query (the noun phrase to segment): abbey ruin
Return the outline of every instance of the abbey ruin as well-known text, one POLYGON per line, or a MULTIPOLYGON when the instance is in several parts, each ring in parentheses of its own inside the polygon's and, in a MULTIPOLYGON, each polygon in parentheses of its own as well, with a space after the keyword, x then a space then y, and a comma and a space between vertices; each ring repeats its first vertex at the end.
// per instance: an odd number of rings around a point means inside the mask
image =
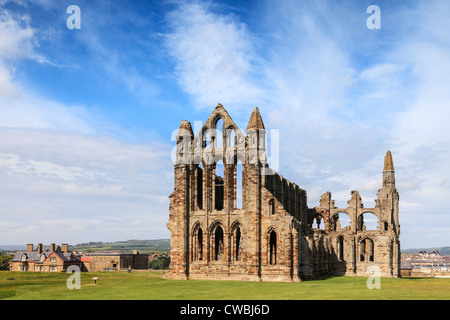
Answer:
POLYGON ((178 131, 176 161, 174 167, 174 190, 170 197, 170 212, 168 226, 171 233, 171 261, 169 279, 204 279, 268 281, 301 281, 329 275, 362 276, 371 275, 370 267, 376 267, 382 277, 400 277, 400 253, 399 196, 395 186, 395 174, 391 151, 385 155, 381 187, 378 191, 374 207, 365 209, 358 191, 352 191, 347 208, 336 208, 330 192, 322 194, 318 207, 309 208, 307 204, 307 192, 269 168, 266 155, 266 130, 258 108, 253 109, 245 134, 237 127, 223 106, 219 104, 198 133, 194 134, 190 122, 183 120, 178 131), (369 215, 375 216, 378 223, 376 228, 366 229, 365 218, 369 215), (350 225, 343 227, 341 223, 342 217, 348 217, 350 225))

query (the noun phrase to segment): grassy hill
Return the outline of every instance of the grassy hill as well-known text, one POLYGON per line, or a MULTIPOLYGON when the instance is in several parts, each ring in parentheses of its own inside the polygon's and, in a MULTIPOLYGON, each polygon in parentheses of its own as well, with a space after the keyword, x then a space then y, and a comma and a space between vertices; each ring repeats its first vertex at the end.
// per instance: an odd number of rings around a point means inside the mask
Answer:
POLYGON ((413 254, 417 254, 421 251, 431 252, 434 251, 439 251, 440 255, 450 255, 450 247, 435 247, 433 248, 420 248, 406 249, 402 249, 401 252, 404 253, 413 254))
POLYGON ((328 300, 378 300, 382 299, 391 300, 427 300, 450 300, 450 279, 442 278, 382 278, 380 282, 381 290, 370 290, 367 286, 368 277, 332 277, 316 280, 295 283, 289 282, 255 282, 200 280, 168 280, 163 278, 161 272, 144 271, 140 272, 115 272, 81 273, 81 290, 69 290, 66 285, 69 275, 65 272, 18 272, 0 271, 0 299, 37 300, 120 300, 124 299, 143 300, 259 300, 308 300, 313 299, 328 300), (96 285, 92 282, 92 277, 99 277, 96 285))
POLYGON ((141 253, 166 252, 170 251, 170 240, 166 239, 160 239, 158 240, 132 240, 113 242, 95 242, 83 243, 75 245, 70 245, 68 250, 75 251, 89 252, 110 251, 120 251, 124 253, 132 253, 135 249, 141 253))

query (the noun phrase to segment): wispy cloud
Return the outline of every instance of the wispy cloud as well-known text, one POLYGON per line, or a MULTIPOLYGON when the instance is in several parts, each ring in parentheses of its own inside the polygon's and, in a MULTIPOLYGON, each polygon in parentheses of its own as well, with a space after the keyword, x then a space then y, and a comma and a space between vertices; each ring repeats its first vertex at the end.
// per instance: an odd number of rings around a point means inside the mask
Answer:
MULTIPOLYGON (((167 233, 165 218, 168 210, 168 195, 171 191, 172 176, 169 145, 161 142, 131 143, 102 135, 110 130, 121 132, 121 128, 109 129, 114 126, 105 116, 86 106, 58 102, 15 78, 15 66, 26 60, 54 68, 55 64, 47 62, 47 57, 39 52, 38 30, 33 29, 30 16, 14 14, 2 9, 0 14, 0 175, 3 182, 1 189, 3 196, 0 200, 0 243, 21 243, 25 241, 68 242, 89 241, 98 235, 98 240, 140 237, 144 238, 165 237, 167 233)), ((88 38, 83 44, 90 47, 93 56, 102 60, 102 67, 109 76, 125 83, 128 90, 136 94, 143 94, 148 88, 146 79, 140 78, 139 73, 129 73, 130 68, 123 68, 118 55, 108 55, 109 49, 102 43, 94 44, 88 38)), ((27 1, 20 5, 28 5, 27 1)))
POLYGON ((64 241, 64 237, 69 241, 92 240, 92 228, 103 239, 108 238, 112 241, 120 236, 111 229, 121 230, 126 233, 137 227, 136 232, 146 238, 166 236, 165 219, 168 208, 168 195, 171 191, 172 176, 169 146, 157 143, 143 145, 124 143, 111 138, 70 133, 64 131, 16 128, 16 129, 0 129, 0 143, 3 151, 0 155, 0 176, 3 182, 1 190, 4 196, 1 201, 0 215, 3 222, 2 234, 2 242, 14 243, 21 240, 24 235, 9 229, 13 224, 20 224, 20 228, 37 227, 27 235, 35 240, 39 234, 50 241, 64 241), (68 228, 57 228, 56 220, 68 228), (147 237, 140 233, 146 231, 147 237), (107 222, 103 217, 109 217, 107 222), (3 238, 7 233, 9 238, 3 238))
POLYGON ((166 44, 170 55, 174 58, 176 76, 181 87, 192 96, 197 107, 204 108, 209 108, 219 102, 229 106, 230 110, 236 110, 241 106, 260 100, 261 89, 254 83, 258 73, 259 57, 255 55, 254 38, 247 30, 246 26, 235 16, 213 13, 214 7, 200 2, 188 3, 182 2, 179 7, 168 15, 167 20, 171 28, 171 33, 166 35, 166 44))

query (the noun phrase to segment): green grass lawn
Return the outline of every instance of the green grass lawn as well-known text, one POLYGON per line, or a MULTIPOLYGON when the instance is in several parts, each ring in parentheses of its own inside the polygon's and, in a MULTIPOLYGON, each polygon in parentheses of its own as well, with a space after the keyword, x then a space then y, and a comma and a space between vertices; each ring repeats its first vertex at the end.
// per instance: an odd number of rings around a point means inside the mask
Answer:
POLYGON ((137 300, 277 300, 284 299, 288 300, 307 299, 359 300, 386 299, 392 300, 415 299, 424 300, 431 299, 446 300, 450 299, 450 278, 405 278, 399 279, 381 278, 381 289, 367 289, 367 277, 334 277, 318 280, 295 283, 261 282, 222 281, 202 280, 172 280, 162 279, 162 272, 136 271, 130 273, 118 272, 81 273, 81 289, 68 290, 66 282, 70 274, 62 273, 0 272, 0 299, 37 300, 126 300, 130 299, 137 300), (100 277, 94 285, 93 277, 100 277))

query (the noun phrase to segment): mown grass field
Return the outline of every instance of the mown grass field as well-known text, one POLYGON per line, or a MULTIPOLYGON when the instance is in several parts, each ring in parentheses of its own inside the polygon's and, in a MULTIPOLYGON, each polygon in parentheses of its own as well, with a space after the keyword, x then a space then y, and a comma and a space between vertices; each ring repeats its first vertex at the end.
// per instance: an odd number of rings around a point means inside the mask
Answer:
POLYGON ((381 289, 368 290, 366 277, 335 277, 298 283, 247 282, 229 281, 191 280, 187 281, 163 279, 161 272, 148 271, 85 273, 81 273, 81 289, 68 290, 66 283, 70 274, 61 273, 5 272, 0 272, 0 299, 17 300, 167 300, 313 300, 406 300, 450 300, 450 278, 423 278, 381 279, 381 289), (94 285, 93 277, 100 277, 94 285))

